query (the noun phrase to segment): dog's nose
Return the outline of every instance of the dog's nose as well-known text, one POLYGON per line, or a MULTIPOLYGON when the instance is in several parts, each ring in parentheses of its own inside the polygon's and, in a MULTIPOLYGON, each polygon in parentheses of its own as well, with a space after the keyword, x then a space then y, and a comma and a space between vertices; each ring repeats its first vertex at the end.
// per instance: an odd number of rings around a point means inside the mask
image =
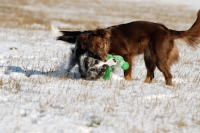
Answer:
POLYGON ((100 57, 102 61, 106 61, 107 57, 108 56, 103 55, 101 56, 100 57))

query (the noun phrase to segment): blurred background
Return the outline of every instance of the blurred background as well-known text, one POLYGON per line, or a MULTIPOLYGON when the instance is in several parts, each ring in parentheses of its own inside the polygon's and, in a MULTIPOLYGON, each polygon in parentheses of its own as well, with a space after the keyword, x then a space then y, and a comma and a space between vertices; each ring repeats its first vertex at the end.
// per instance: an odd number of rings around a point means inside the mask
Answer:
POLYGON ((94 29, 98 27, 102 27, 102 28, 122 23, 127 23, 131 21, 142 20, 157 22, 162 23, 168 27, 173 29, 180 30, 184 30, 190 27, 196 19, 196 14, 198 10, 198 6, 199 2, 196 0, 176 0, 168 2, 164 0, 125 0, 121 1, 109 0, 111 1, 103 0, 1 0, 0 5, 0 27, 5 28, 17 28, 32 29, 49 30, 51 25, 52 24, 62 29, 71 30, 77 30, 94 29))

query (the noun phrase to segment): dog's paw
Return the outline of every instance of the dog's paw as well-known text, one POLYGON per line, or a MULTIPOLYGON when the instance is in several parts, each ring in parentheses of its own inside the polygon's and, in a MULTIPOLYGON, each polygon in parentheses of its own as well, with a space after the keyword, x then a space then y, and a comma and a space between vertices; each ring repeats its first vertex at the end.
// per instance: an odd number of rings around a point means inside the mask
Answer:
POLYGON ((117 64, 117 61, 114 59, 112 58, 108 60, 107 59, 106 64, 109 66, 113 66, 117 64))

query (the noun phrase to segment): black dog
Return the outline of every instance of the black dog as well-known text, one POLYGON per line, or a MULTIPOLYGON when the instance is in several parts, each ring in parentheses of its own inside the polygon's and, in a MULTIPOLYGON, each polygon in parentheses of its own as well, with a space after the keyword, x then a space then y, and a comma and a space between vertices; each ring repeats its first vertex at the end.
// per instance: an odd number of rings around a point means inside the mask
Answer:
POLYGON ((87 80, 94 80, 98 79, 103 76, 108 67, 115 65, 116 65, 116 60, 111 58, 112 59, 110 59, 105 62, 98 59, 94 59, 93 57, 89 57, 88 54, 88 52, 84 53, 86 54, 81 55, 78 63, 79 65, 79 71, 82 77, 83 78, 87 80))
POLYGON ((53 27, 52 28, 53 32, 56 33, 57 39, 58 40, 66 41, 67 42, 71 43, 75 43, 75 47, 71 49, 71 52, 69 62, 67 69, 65 73, 68 75, 68 74, 75 65, 78 64, 81 77, 87 80, 94 80, 98 79, 103 76, 103 75, 108 67, 115 65, 116 65, 116 61, 113 59, 108 60, 105 62, 101 61, 99 57, 89 50, 82 48, 82 43, 84 43, 84 38, 86 34, 90 34, 92 32, 88 31, 80 32, 81 31, 74 32, 70 32, 60 31, 57 29, 53 27), (76 36, 79 35, 81 36, 76 36))

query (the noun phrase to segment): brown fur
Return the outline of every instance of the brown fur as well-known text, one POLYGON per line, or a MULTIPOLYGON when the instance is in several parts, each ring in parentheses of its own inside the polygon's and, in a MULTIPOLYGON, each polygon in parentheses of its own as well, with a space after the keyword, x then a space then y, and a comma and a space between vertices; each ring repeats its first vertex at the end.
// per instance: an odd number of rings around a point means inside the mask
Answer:
POLYGON ((156 67, 163 73, 167 85, 172 85, 172 75, 170 72, 170 67, 174 62, 178 61, 179 57, 178 50, 174 42, 175 39, 182 39, 190 46, 195 47, 200 41, 200 10, 197 15, 197 19, 190 29, 186 31, 177 31, 169 29, 161 24, 145 21, 137 21, 125 24, 118 25, 114 26, 104 29, 98 29, 94 31, 94 32, 90 34, 84 35, 84 43, 82 43, 82 48, 87 48, 98 55, 102 60, 106 60, 106 56, 108 53, 113 54, 120 55, 130 64, 130 68, 124 72, 125 79, 130 80, 132 79, 131 72, 132 74, 132 61, 134 57, 139 54, 144 53, 144 58, 147 71, 147 75, 145 81, 146 82, 150 83, 154 77, 154 71, 156 67))

